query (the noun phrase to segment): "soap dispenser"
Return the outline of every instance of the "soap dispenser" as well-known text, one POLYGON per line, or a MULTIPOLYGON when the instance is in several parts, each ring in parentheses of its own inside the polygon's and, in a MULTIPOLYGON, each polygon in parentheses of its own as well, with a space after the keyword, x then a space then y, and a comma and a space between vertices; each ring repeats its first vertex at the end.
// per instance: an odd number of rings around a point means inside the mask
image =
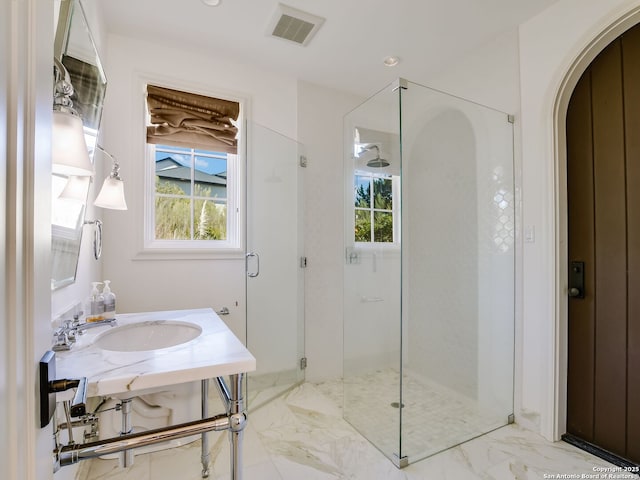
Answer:
POLYGON ((104 286, 102 294, 104 299, 104 318, 108 320, 110 319, 114 319, 116 314, 116 298, 115 294, 111 291, 110 286, 110 280, 104 280, 104 286))
POLYGON ((99 321, 104 319, 104 299, 103 295, 99 292, 98 287, 102 282, 92 282, 92 286, 93 286, 90 299, 90 303, 89 314, 86 319, 87 322, 94 322, 99 321))

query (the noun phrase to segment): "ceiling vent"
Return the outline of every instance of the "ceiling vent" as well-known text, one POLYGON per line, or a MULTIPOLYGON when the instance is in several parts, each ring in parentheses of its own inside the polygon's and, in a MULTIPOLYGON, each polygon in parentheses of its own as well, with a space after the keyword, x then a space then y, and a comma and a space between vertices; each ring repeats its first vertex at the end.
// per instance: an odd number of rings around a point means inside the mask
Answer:
POLYGON ((268 30, 269 35, 301 45, 306 46, 310 41, 325 20, 325 19, 297 9, 278 3, 278 7, 269 25, 268 30))

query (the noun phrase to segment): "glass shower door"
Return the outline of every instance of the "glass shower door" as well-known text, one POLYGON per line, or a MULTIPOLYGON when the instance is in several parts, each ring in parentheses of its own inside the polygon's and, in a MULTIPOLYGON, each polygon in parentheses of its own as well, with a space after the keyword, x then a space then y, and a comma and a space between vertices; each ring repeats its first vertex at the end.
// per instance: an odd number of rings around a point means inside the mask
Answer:
POLYGON ((514 246, 515 234, 512 125, 507 114, 403 80, 377 93, 345 117, 345 176, 344 417, 400 468, 509 423, 513 409, 514 305, 514 246))
POLYGON ((400 451, 401 379, 400 361, 401 351, 401 245, 401 220, 400 96, 397 89, 390 87, 381 91, 347 115, 345 119, 345 248, 343 314, 344 322, 343 382, 344 390, 344 418, 388 457, 398 464, 400 451))
POLYGON ((251 124, 248 129, 247 210, 247 275, 246 280, 247 304, 247 347, 257 359, 257 370, 248 375, 248 399, 250 408, 256 408, 303 380, 305 375, 300 361, 304 356, 304 271, 301 264, 303 252, 303 170, 300 166, 301 145, 293 140, 258 124, 251 124))
POLYGON ((403 229, 402 388, 401 455, 411 462, 458 444, 507 424, 513 411, 514 316, 514 258, 515 236, 512 122, 505 113, 430 89, 408 81, 401 93, 401 130, 403 179, 402 216, 403 229))

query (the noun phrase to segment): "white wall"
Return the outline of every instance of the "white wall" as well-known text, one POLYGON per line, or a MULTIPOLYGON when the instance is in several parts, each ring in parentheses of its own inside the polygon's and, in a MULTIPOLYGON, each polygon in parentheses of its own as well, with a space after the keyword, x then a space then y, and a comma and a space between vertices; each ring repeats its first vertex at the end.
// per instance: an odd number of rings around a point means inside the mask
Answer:
POLYGON ((518 30, 507 30, 487 43, 479 46, 472 54, 451 65, 444 71, 430 79, 427 86, 509 113, 516 114, 519 110, 519 67, 518 30))
MULTIPOLYGON (((518 30, 506 31, 487 43, 478 47, 471 55, 455 63, 428 82, 428 86, 507 113, 515 116, 514 134, 514 150, 515 208, 517 221, 521 210, 520 100, 519 51, 518 30)), ((513 315, 513 287, 509 272, 512 267, 510 255, 495 254, 485 243, 478 244, 480 289, 477 308, 479 317, 477 331, 479 343, 477 375, 478 396, 482 402, 491 403, 499 410, 508 409, 511 374, 505 359, 511 357, 510 348, 513 336, 509 323, 513 315), (490 282, 482 281, 488 278, 494 278, 490 282)), ((516 329, 515 384, 515 413, 521 412, 521 395, 522 376, 521 372, 522 316, 520 311, 522 288, 522 243, 516 225, 515 276, 516 329)), ((485 199, 487 189, 497 187, 490 177, 479 173, 484 169, 489 172, 490 163, 496 159, 496 155, 487 152, 481 155, 479 166, 478 191, 485 199)), ((492 125, 491 134, 476 132, 477 148, 481 151, 505 143, 496 137, 489 143, 488 138, 501 133, 500 124, 492 125)), ((491 220, 492 213, 479 200, 478 207, 480 228, 491 220)), ((458 372, 458 381, 448 377, 445 383, 463 392, 464 372, 458 372)), ((409 345, 411 362, 420 356, 420 344, 409 345)), ((510 156, 508 151, 499 154, 510 156)), ((464 335, 454 341, 460 342, 464 335)), ((418 320, 412 317, 411 322, 418 320)))
POLYGON ((143 41, 111 35, 108 40, 108 54, 105 68, 109 81, 103 119, 103 145, 120 161, 129 211, 105 212, 104 276, 110 280, 118 299, 118 311, 131 312, 168 309, 211 307, 217 310, 225 305, 232 313, 224 319, 240 338, 245 337, 244 260, 242 256, 224 260, 157 260, 141 259, 138 255, 141 246, 144 168, 144 103, 142 78, 197 91, 223 95, 228 92, 238 96, 249 98, 248 119, 293 138, 297 135, 296 92, 297 88, 295 80, 240 64, 214 52, 207 55, 192 53, 187 50, 162 47, 143 41))
MULTIPOLYGON (((562 201, 562 191, 556 192, 556 181, 563 179, 557 176, 555 158, 556 136, 554 130, 556 99, 566 77, 579 58, 586 64, 606 42, 581 58, 591 42, 614 23, 640 4, 639 0, 561 0, 521 26, 518 32, 507 32, 429 82, 430 86, 515 114, 516 197, 518 213, 516 263, 516 418, 521 425, 539 432, 551 439, 557 439, 563 428, 563 355, 556 356, 556 347, 564 344, 562 325, 556 322, 564 309, 563 284, 557 277, 564 269, 555 266, 564 261, 560 256, 564 247, 555 243, 561 234, 562 219, 556 215, 556 202, 562 201), (534 242, 523 243, 522 228, 533 229, 535 236, 534 242)), ((607 37, 611 40, 618 34, 613 32, 607 37)))
POLYGON ((306 375, 307 381, 319 381, 342 376, 342 339, 343 265, 344 260, 343 241, 344 236, 343 187, 343 116, 363 100, 357 96, 322 87, 306 82, 298 82, 298 126, 299 140, 304 146, 308 160, 308 166, 305 172, 305 249, 308 259, 308 267, 305 273, 306 352, 308 360, 306 375))
POLYGON ((464 113, 452 108, 439 113, 428 121, 412 127, 418 131, 415 140, 403 148, 403 169, 407 205, 403 205, 403 214, 406 219, 404 243, 409 294, 405 316, 408 323, 408 334, 405 341, 409 347, 408 364, 416 371, 471 398, 477 398, 479 380, 475 371, 478 363, 478 318, 479 300, 478 243, 481 237, 478 227, 479 208, 474 208, 480 201, 477 182, 479 171, 473 127, 464 113))
MULTIPOLYGON (((306 274, 306 351, 309 362, 307 380, 318 381, 342 375, 343 345, 343 330, 342 308, 344 284, 343 272, 345 255, 343 216, 344 201, 343 170, 342 133, 344 115, 366 99, 300 81, 298 88, 298 125, 299 139, 307 151, 309 166, 306 173, 305 242, 309 265, 306 274)), ((432 81, 429 86, 512 113, 517 113, 519 105, 519 84, 517 30, 505 33, 458 63, 432 81)), ((372 328, 361 334, 360 352, 368 349, 367 341, 380 343, 380 337, 390 338, 387 331, 372 328), (380 335, 369 338, 373 329, 380 335)), ((368 264, 364 258, 365 265, 354 266, 354 270, 366 268, 368 264)), ((371 304, 379 309, 381 303, 371 304)), ((380 296, 373 292, 370 297, 380 296)))

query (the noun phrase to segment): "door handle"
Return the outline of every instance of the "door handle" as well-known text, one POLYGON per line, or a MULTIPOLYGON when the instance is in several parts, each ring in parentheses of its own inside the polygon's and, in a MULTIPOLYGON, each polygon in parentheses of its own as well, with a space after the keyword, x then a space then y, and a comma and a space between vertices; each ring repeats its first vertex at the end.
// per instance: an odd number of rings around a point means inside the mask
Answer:
POLYGON ((584 275, 585 267, 585 263, 581 261, 573 261, 570 263, 569 276, 569 284, 568 295, 572 298, 585 299, 585 279, 584 275))
POLYGON ((254 252, 249 252, 251 253, 246 254, 246 268, 247 274, 250 278, 254 278, 259 276, 260 270, 260 261, 259 256, 258 254, 254 252), (256 259, 256 268, 255 272, 250 272, 249 269, 249 259, 252 258, 252 257, 256 259))

